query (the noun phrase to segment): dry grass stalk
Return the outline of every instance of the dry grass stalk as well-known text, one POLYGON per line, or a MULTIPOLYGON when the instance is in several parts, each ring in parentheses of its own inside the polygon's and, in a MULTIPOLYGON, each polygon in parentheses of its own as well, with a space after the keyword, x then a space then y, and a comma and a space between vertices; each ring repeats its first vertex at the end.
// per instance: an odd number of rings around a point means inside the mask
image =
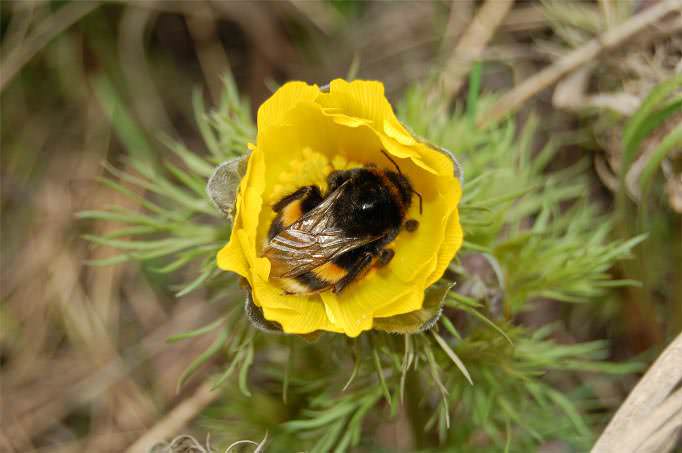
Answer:
POLYGON ((446 64, 440 79, 441 89, 440 94, 448 99, 452 99, 460 89, 466 76, 470 72, 472 63, 479 59, 487 44, 513 5, 514 0, 487 0, 485 4, 480 8, 473 20, 462 36, 446 64))
MULTIPOLYGON (((194 42, 197 55, 211 97, 214 102, 219 102, 223 88, 222 75, 230 73, 230 67, 228 59, 224 49, 217 35, 217 30, 215 20, 213 16, 211 5, 208 3, 204 6, 205 16, 191 16, 187 15, 185 19, 190 33, 194 42)), ((191 8, 197 8, 193 4, 191 8)))
POLYGON ((665 0, 641 12, 622 24, 613 28, 562 57, 556 62, 528 79, 501 98, 490 111, 484 112, 477 122, 480 128, 499 120, 505 116, 518 110, 529 98, 552 85, 571 72, 593 61, 604 51, 611 50, 621 45, 645 29, 657 23, 671 13, 682 13, 682 0, 665 0))
MULTIPOLYGON (((51 15, 36 27, 34 32, 17 44, 17 46, 7 52, 7 55, 0 64, 3 69, 0 73, 0 92, 2 92, 7 85, 21 69, 28 62, 55 37, 98 7, 99 3, 95 1, 88 2, 74 2, 58 10, 55 14, 51 15)), ((7 49, 3 49, 4 54, 7 49)))
POLYGON ((673 391, 682 381, 682 333, 663 352, 635 387, 609 424, 593 448, 592 453, 631 452, 663 452, 668 450, 663 449, 666 445, 675 446, 668 441, 682 429, 682 390, 673 391))
POLYGON ((184 400, 126 450, 127 453, 146 453, 156 444, 160 441, 170 438, 175 435, 188 423, 193 419, 207 406, 220 396, 220 391, 216 390, 212 390, 213 384, 211 381, 207 380, 198 387, 194 394, 184 400))
MULTIPOLYGON (((89 451, 119 451, 135 439, 136 435, 152 422, 157 415, 148 393, 131 374, 143 364, 152 362, 155 373, 155 383, 167 401, 175 395, 175 380, 191 357, 206 346, 192 341, 188 350, 168 347, 166 337, 209 319, 208 305, 187 302, 189 307, 167 316, 149 291, 137 296, 141 288, 126 289, 124 298, 119 297, 119 287, 126 281, 132 284, 136 279, 125 278, 126 269, 121 267, 104 268, 84 266, 86 258, 104 258, 109 251, 100 248, 90 253, 84 242, 73 238, 74 211, 87 206, 95 207, 113 198, 106 188, 98 187, 84 195, 82 190, 73 190, 76 181, 85 181, 98 171, 100 156, 97 144, 88 142, 93 156, 80 160, 78 155, 51 161, 44 183, 32 198, 32 209, 35 220, 25 234, 31 251, 18 257, 12 272, 6 272, 8 293, 6 307, 11 317, 23 325, 29 326, 30 338, 23 335, 0 338, 0 344, 11 352, 18 351, 0 373, 3 389, 2 434, 0 451, 28 451, 37 443, 61 444, 67 452, 73 435, 64 419, 69 415, 92 412, 91 433, 76 442, 89 451), (144 302, 148 323, 141 340, 126 349, 119 350, 120 310, 126 310, 126 300, 135 313, 142 312, 135 307, 144 302)), ((92 227, 102 234, 110 231, 113 226, 99 223, 92 227)), ((98 116, 91 114, 90 126, 97 129, 98 116)), ((117 199, 117 203, 125 206, 125 200, 117 199)))
POLYGON ((679 54, 682 49, 682 15, 671 20, 659 23, 655 30, 643 35, 632 45, 616 53, 609 54, 603 61, 589 63, 570 74, 557 83, 552 100, 554 106, 560 109, 580 113, 589 109, 610 110, 625 116, 631 116, 639 107, 644 98, 654 86, 668 79, 681 70, 674 67, 681 64, 679 54), (616 91, 593 91, 592 86, 604 86, 607 79, 619 80, 620 89, 616 91))
POLYGON ((632 94, 624 92, 594 94, 594 95, 587 94, 590 77, 596 65, 594 64, 589 64, 575 71, 558 83, 553 95, 553 105, 560 109, 578 111, 588 108, 593 108, 608 109, 619 113, 626 116, 632 115, 639 107, 641 102, 640 98, 632 94))

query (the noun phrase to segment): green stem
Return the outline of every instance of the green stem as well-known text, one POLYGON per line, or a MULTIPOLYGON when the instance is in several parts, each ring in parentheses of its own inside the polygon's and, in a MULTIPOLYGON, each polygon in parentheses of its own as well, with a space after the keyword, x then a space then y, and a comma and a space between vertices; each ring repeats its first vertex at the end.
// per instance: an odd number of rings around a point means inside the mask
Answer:
POLYGON ((420 380, 415 369, 407 370, 406 380, 405 403, 405 408, 409 422, 412 428, 414 443, 414 449, 419 450, 427 447, 429 443, 424 428, 425 423, 429 419, 429 415, 420 404, 422 400, 423 394, 422 390, 423 384, 420 380))

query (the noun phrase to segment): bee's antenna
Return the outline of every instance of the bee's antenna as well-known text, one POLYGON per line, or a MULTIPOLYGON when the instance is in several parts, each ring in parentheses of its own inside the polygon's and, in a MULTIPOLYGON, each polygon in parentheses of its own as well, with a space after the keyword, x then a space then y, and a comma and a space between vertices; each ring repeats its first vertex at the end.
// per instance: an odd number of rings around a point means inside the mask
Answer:
POLYGON ((413 189, 411 191, 419 197, 419 210, 420 216, 421 216, 423 212, 423 208, 422 203, 423 205, 422 195, 418 192, 413 189))
POLYGON ((402 175, 400 168, 396 162, 391 158, 387 152, 382 149, 381 151, 386 157, 396 168, 399 174, 402 175))

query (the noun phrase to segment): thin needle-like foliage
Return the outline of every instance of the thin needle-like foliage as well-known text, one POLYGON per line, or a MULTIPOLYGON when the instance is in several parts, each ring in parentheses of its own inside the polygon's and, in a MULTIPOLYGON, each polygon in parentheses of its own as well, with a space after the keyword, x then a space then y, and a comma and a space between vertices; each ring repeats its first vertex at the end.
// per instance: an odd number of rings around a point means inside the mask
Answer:
MULTIPOLYGON (((225 392, 225 399, 206 410, 201 420, 216 440, 260 438, 268 431, 277 451, 344 452, 361 445, 371 450, 377 441, 372 434, 380 425, 400 423, 409 426, 407 435, 417 448, 453 451, 529 451, 547 441, 560 440, 579 452, 588 450, 604 409, 589 381, 580 378, 586 373, 616 376, 639 370, 639 364, 606 362, 608 344, 601 342, 560 341, 565 326, 558 322, 534 328, 520 320, 532 305, 551 301, 566 307, 604 303, 614 287, 633 282, 615 279, 610 272, 615 261, 626 259, 642 236, 620 241, 610 241, 612 224, 585 195, 588 185, 584 175, 585 162, 580 161, 559 171, 548 171, 560 143, 535 144, 538 121, 533 118, 520 128, 511 118, 479 130, 472 121, 493 102, 470 89, 467 105, 447 114, 447 109, 424 105, 425 92, 417 86, 408 91, 397 107, 399 116, 416 134, 453 151, 464 167, 464 193, 460 213, 465 236, 464 247, 448 270, 444 314, 431 332, 403 336, 371 332, 354 339, 328 333, 315 340, 265 334, 252 328, 243 314, 244 295, 238 288, 236 277, 216 270, 215 254, 228 238, 230 226, 213 207, 202 189, 214 165, 245 153, 256 133, 246 102, 238 96, 234 83, 227 77, 223 98, 213 110, 207 112, 200 95, 195 95, 196 120, 207 150, 190 150, 166 137, 160 141, 165 147, 153 165, 131 152, 126 173, 112 167, 106 185, 141 202, 141 211, 115 207, 81 213, 81 218, 115 221, 125 226, 105 236, 87 236, 93 243, 113 246, 122 252, 96 265, 136 259, 149 272, 173 277, 179 297, 201 287, 209 288, 212 301, 224 308, 225 317, 195 330, 174 335, 172 342, 207 334, 215 339, 188 367, 179 386, 209 361, 219 358, 223 368, 214 379, 215 387, 225 392), (471 259, 485 264, 471 267, 471 259)), ((478 87, 478 68, 471 86, 478 87)))

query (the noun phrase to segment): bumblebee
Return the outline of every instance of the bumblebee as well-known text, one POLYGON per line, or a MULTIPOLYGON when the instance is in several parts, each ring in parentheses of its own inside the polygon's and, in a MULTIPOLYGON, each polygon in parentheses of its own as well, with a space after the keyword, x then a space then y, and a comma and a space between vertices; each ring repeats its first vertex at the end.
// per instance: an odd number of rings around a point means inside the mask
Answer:
POLYGON ((382 267, 389 263, 396 252, 388 247, 402 229, 412 233, 418 226, 418 221, 413 219, 406 220, 406 214, 411 205, 412 195, 417 194, 422 212, 421 194, 414 190, 410 182, 393 160, 384 152, 395 166, 397 171, 382 169, 372 166, 331 172, 327 177, 328 189, 324 196, 317 185, 304 186, 284 197, 273 206, 276 216, 270 227, 264 253, 271 263, 270 278, 275 279, 287 294, 313 294, 328 290, 339 294, 351 283, 361 278, 373 267, 382 267))

